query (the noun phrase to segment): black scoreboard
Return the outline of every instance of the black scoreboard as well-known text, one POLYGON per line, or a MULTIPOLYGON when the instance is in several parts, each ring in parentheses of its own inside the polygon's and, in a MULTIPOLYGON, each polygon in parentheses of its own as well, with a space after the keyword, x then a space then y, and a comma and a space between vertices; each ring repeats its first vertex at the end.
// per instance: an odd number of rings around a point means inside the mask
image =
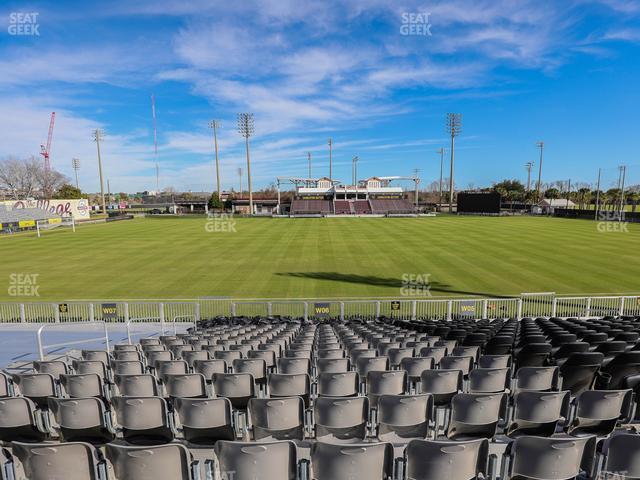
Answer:
POLYGON ((457 211, 461 213, 488 213, 499 214, 501 205, 501 195, 496 192, 460 192, 457 196, 457 211))

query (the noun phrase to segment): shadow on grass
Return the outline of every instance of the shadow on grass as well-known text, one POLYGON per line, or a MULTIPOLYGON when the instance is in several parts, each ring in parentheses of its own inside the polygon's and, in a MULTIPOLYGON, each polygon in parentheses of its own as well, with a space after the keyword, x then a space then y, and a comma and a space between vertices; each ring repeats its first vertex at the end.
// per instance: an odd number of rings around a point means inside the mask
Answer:
MULTIPOLYGON (((303 279, 333 281, 343 283, 348 283, 400 289, 407 286, 401 278, 388 278, 370 275, 347 274, 336 272, 285 272, 276 274, 280 276, 285 276, 303 279)), ((429 281, 430 292, 437 292, 443 294, 456 295, 479 296, 498 298, 508 298, 505 296, 484 292, 460 290, 452 288, 450 285, 435 281, 429 281)))

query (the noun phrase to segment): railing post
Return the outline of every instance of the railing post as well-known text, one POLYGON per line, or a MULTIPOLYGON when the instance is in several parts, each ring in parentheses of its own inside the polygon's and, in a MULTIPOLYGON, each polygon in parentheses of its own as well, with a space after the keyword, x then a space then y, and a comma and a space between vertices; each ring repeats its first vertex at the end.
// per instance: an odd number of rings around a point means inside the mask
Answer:
POLYGON ((592 297, 587 297, 587 301, 585 311, 585 317, 589 317, 590 316, 591 308, 592 297))
POLYGON ((487 318, 488 306, 488 300, 486 299, 484 299, 483 304, 482 318, 485 319, 487 318))
POLYGON ((200 304, 199 302, 195 302, 194 307, 194 316, 195 318, 196 326, 197 328, 197 324, 200 320, 200 304))
POLYGON ((523 304, 523 300, 524 299, 520 298, 518 300, 517 320, 521 320, 522 316, 523 304))
POLYGON ((557 297, 554 297, 552 303, 552 311, 551 316, 554 317, 557 315, 557 297))
POLYGON ((130 318, 129 310, 129 306, 128 302, 125 302, 123 306, 124 306, 124 317, 125 323, 129 322, 130 318))
POLYGON ((411 307, 412 308, 411 315, 411 319, 413 320, 417 320, 417 300, 414 299, 412 302, 411 307))
POLYGON ((231 316, 234 317, 236 316, 236 304, 237 303, 233 302, 231 304, 231 316))
POLYGON ((21 303, 19 307, 21 323, 26 323, 26 315, 25 304, 21 303))
POLYGON ((451 300, 449 300, 447 304, 447 321, 451 321, 452 319, 452 315, 453 301, 451 300))
POLYGON ((54 310, 54 315, 55 323, 60 323, 60 313, 57 304, 53 303, 52 306, 54 310))
POLYGON ((340 320, 343 321, 344 321, 344 317, 345 305, 344 301, 341 301, 340 304, 340 320))
POLYGON ((308 319, 308 303, 306 300, 304 303, 304 320, 307 321, 308 319))
POLYGON ((110 351, 110 346, 109 342, 108 329, 107 322, 104 322, 104 330, 105 338, 106 352, 109 353, 110 351))
POLYGON ((267 316, 272 316, 272 302, 267 302, 267 316))
POLYGON ((162 335, 164 335, 165 331, 165 319, 164 304, 160 302, 159 307, 159 314, 161 329, 162 335))
POLYGON ((376 320, 380 318, 381 308, 381 303, 382 302, 378 301, 376 303, 376 320))
POLYGON ((624 314, 625 302, 625 298, 627 297, 622 296, 620 302, 619 312, 619 316, 625 315, 624 314))

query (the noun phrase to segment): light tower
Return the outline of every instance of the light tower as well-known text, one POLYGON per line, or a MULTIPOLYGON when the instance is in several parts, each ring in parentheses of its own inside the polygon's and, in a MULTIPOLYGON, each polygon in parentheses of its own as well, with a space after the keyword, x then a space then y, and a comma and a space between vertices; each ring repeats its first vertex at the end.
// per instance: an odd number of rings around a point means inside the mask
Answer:
POLYGON ((544 142, 542 141, 538 141, 537 143, 536 141, 536 145, 540 150, 539 165, 538 182, 537 180, 536 197, 537 201, 541 201, 541 179, 543 159, 544 142))
POLYGON ((217 130, 221 125, 219 121, 215 120, 211 120, 209 123, 209 128, 213 129, 214 143, 215 155, 216 177, 216 182, 218 198, 220 201, 221 197, 220 176, 219 166, 218 147, 217 134, 217 130))
POLYGON ((100 145, 100 141, 102 140, 104 133, 100 128, 94 130, 93 134, 97 147, 97 154, 99 170, 100 187, 101 193, 102 213, 106 215, 106 206, 104 190, 104 186, 102 166, 101 158, 100 145))
POLYGON ((359 160, 359 156, 354 156, 352 160, 352 175, 353 185, 357 187, 357 164, 359 160))
POLYGON ((440 168, 439 191, 439 208, 440 212, 442 210, 443 190, 443 167, 444 157, 445 151, 446 151, 444 147, 442 147, 436 152, 440 154, 440 168))
POLYGON ((332 144, 333 146, 332 138, 329 138, 328 140, 329 152, 329 179, 332 180, 332 144))
POLYGON ((456 113, 448 113, 446 117, 446 128, 451 138, 450 153, 450 157, 449 202, 449 213, 453 213, 454 187, 454 161, 455 137, 460 134, 462 126, 462 114, 456 113))
POLYGON ((80 160, 77 158, 72 158, 72 167, 75 172, 76 188, 80 189, 79 188, 78 175, 78 171, 80 168, 80 160))
POLYGON ((308 162, 308 179, 311 179, 312 177, 312 163, 311 161, 312 157, 311 152, 307 152, 308 162))
POLYGON ((237 117, 238 131, 245 139, 247 166, 247 176, 249 196, 249 203, 250 215, 253 215, 253 206, 252 189, 251 174, 250 161, 249 138, 254 132, 254 117, 253 113, 238 113, 237 117))
POLYGON ((527 190, 525 191, 529 192, 530 190, 531 171, 533 166, 535 165, 534 162, 527 162, 525 165, 525 167, 527 171, 527 190))

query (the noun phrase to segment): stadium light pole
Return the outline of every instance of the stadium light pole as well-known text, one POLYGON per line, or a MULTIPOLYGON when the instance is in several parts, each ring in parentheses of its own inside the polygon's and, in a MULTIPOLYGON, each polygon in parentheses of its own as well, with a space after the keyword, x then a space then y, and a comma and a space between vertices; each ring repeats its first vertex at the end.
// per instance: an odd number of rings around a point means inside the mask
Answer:
POLYGON ((538 202, 541 201, 541 179, 543 159, 544 142, 543 141, 539 141, 535 143, 537 144, 536 145, 540 150, 539 164, 539 168, 537 186, 536 198, 538 202))
POLYGON ((413 170, 414 175, 415 193, 415 205, 417 209, 419 205, 419 184, 420 182, 419 175, 421 171, 418 167, 413 170))
POLYGON ((534 164, 533 162, 527 162, 525 165, 525 167, 527 171, 527 192, 531 191, 530 190, 531 171, 534 164))
POLYGON ((308 178, 311 179, 312 177, 312 164, 311 157, 312 159, 311 152, 307 152, 308 160, 308 178))
POLYGON ((240 200, 242 197, 243 188, 242 179, 242 168, 238 168, 239 182, 239 192, 240 200))
POLYGON ((354 156, 352 160, 352 171, 353 181, 353 185, 357 187, 357 163, 359 160, 358 156, 354 156))
POLYGON ((209 123, 209 128, 213 129, 214 142, 215 156, 216 176, 216 180, 218 199, 221 200, 220 175, 219 163, 218 148, 217 134, 217 130, 221 125, 219 121, 215 120, 211 120, 209 123))
POLYGON ((443 193, 443 168, 444 160, 445 148, 442 147, 436 152, 440 154, 440 168, 439 191, 439 210, 441 211, 442 207, 443 193))
POLYGON ((253 113, 240 113, 237 115, 238 127, 238 131, 245 139, 247 166, 247 175, 249 198, 249 203, 250 215, 253 215, 253 199, 252 192, 251 171, 250 160, 249 139, 254 133, 254 117, 253 113))
POLYGON ((75 173, 76 187, 78 189, 79 189, 78 172, 80 168, 80 160, 77 158, 72 158, 72 167, 75 173))
POLYGON ((619 220, 621 223, 624 213, 624 193, 625 189, 626 171, 626 167, 627 166, 623 165, 620 167, 621 171, 621 182, 620 205, 620 209, 619 220))
POLYGON ((446 119, 446 125, 447 131, 450 135, 451 139, 450 152, 450 177, 449 181, 450 185, 449 198, 449 213, 453 213, 454 187, 454 161, 455 137, 460 134, 462 126, 462 114, 454 113, 448 113, 446 119))
POLYGON ((596 195, 595 214, 595 218, 597 221, 599 213, 600 195, 601 171, 601 167, 600 169, 599 167, 598 172, 596 191, 596 195))
POLYGON ((331 181, 332 179, 332 144, 333 146, 332 138, 329 138, 328 140, 329 152, 329 177, 331 181))
POLYGON ((100 128, 94 130, 93 134, 97 147, 97 154, 99 170, 100 187, 101 193, 102 213, 106 215, 106 206, 104 190, 104 184, 102 167, 100 145, 100 140, 102 140, 104 133, 100 128))

